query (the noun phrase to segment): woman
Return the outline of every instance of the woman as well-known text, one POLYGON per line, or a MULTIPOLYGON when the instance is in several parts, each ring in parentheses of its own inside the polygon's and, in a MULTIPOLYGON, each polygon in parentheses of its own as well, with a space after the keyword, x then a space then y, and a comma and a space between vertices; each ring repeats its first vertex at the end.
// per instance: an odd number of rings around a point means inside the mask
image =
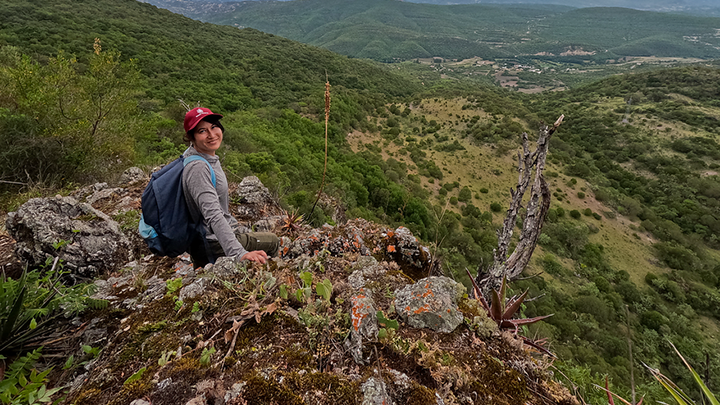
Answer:
POLYGON ((185 139, 191 146, 183 153, 184 157, 198 155, 204 158, 212 167, 216 181, 213 187, 212 174, 208 164, 200 160, 192 161, 185 166, 183 173, 183 190, 189 210, 195 220, 202 218, 204 223, 207 243, 201 240, 194 241, 189 252, 195 267, 203 267, 217 257, 226 256, 237 257, 241 260, 248 260, 264 264, 269 256, 276 256, 279 246, 279 240, 273 233, 252 233, 242 234, 237 232, 239 227, 236 219, 230 214, 229 205, 228 184, 216 152, 222 143, 224 129, 219 120, 223 116, 205 108, 194 108, 187 113, 184 120, 185 139))

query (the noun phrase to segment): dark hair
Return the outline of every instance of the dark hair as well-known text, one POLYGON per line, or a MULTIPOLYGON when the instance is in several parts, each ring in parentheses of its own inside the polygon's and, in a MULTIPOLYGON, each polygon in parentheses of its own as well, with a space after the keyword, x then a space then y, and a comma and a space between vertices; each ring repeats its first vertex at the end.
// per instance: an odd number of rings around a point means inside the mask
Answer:
MULTIPOLYGON (((203 119, 199 122, 204 121, 205 121, 218 126, 224 134, 224 128, 222 124, 220 122, 220 118, 216 117, 208 117, 203 119)), ((196 127, 189 131, 184 134, 183 139, 186 142, 190 143, 194 141, 194 138, 195 128, 197 128, 197 124, 196 127)))

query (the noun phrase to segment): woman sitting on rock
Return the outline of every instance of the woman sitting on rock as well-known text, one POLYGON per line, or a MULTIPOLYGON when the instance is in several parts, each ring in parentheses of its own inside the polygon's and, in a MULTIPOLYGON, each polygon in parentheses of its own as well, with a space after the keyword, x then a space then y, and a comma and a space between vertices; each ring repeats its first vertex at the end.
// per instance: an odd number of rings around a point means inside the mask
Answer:
POLYGON ((224 256, 235 257, 260 263, 266 263, 268 256, 276 256, 279 246, 279 239, 273 233, 238 233, 239 226, 237 220, 230 214, 229 205, 228 183, 216 152, 222 143, 224 129, 219 120, 223 117, 206 108, 194 108, 187 113, 184 120, 185 141, 190 142, 190 147, 183 153, 184 157, 199 155, 209 162, 215 174, 216 186, 213 186, 211 170, 205 162, 198 160, 188 163, 183 172, 183 190, 189 210, 194 219, 203 218, 207 242, 198 239, 192 243, 189 253, 195 267, 203 267, 213 259, 224 256))

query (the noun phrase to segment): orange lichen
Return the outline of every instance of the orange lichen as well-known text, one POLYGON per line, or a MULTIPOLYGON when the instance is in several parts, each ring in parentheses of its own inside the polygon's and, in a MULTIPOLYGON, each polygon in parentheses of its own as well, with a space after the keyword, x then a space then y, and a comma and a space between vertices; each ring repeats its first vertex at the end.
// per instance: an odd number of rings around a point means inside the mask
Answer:
POLYGON ((360 312, 365 308, 370 308, 363 303, 358 301, 362 299, 366 298, 366 295, 360 294, 352 298, 353 304, 351 311, 352 325, 355 331, 358 331, 363 319, 368 316, 368 312, 360 312))
POLYGON ((392 252, 391 253, 396 251, 396 249, 394 245, 389 245, 387 248, 388 252, 392 252))
POLYGON ((412 312, 416 313, 414 314, 419 314, 424 312, 428 312, 430 311, 429 304, 426 303, 421 307, 412 312))

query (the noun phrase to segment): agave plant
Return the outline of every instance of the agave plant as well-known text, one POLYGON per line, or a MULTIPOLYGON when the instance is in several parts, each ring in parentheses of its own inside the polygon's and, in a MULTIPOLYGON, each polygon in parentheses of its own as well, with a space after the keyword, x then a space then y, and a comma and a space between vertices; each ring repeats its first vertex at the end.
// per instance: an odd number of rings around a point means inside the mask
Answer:
MULTIPOLYGON (((646 363, 645 366, 650 372, 673 397, 679 405, 687 405, 696 403, 687 395, 673 382, 669 378, 665 376, 656 369, 649 367, 646 363)), ((708 388, 696 371, 694 370, 671 342, 669 342, 672 347, 688 369, 693 377, 693 378, 708 399, 711 405, 720 405, 720 403, 712 392, 708 388)))
POLYGON ((58 314, 50 314, 51 308, 56 306, 53 299, 58 291, 56 284, 59 278, 52 283, 51 287, 41 292, 36 289, 31 289, 37 275, 36 271, 31 274, 35 277, 30 277, 28 272, 24 271, 21 277, 16 281, 6 278, 4 274, 0 275, 0 354, 13 355, 38 346, 40 341, 49 330, 43 326, 48 325, 58 314))
POLYGON ((282 221, 281 231, 292 236, 296 234, 300 229, 305 217, 296 210, 291 212, 285 211, 285 215, 282 221))
MULTIPOLYGON (((468 275, 473 284, 473 291, 475 299, 479 301, 488 314, 488 316, 496 322, 500 330, 512 330, 517 336, 520 326, 531 324, 547 318, 553 315, 553 314, 529 318, 513 318, 521 307, 527 295, 529 290, 527 290, 518 296, 514 296, 508 299, 506 298, 507 288, 507 281, 504 277, 499 291, 495 290, 491 290, 491 304, 489 305, 481 290, 468 270, 466 269, 468 275)), ((539 350, 544 353, 554 357, 553 354, 543 347, 544 339, 538 340, 533 340, 521 335, 521 337, 525 343, 539 350)))

